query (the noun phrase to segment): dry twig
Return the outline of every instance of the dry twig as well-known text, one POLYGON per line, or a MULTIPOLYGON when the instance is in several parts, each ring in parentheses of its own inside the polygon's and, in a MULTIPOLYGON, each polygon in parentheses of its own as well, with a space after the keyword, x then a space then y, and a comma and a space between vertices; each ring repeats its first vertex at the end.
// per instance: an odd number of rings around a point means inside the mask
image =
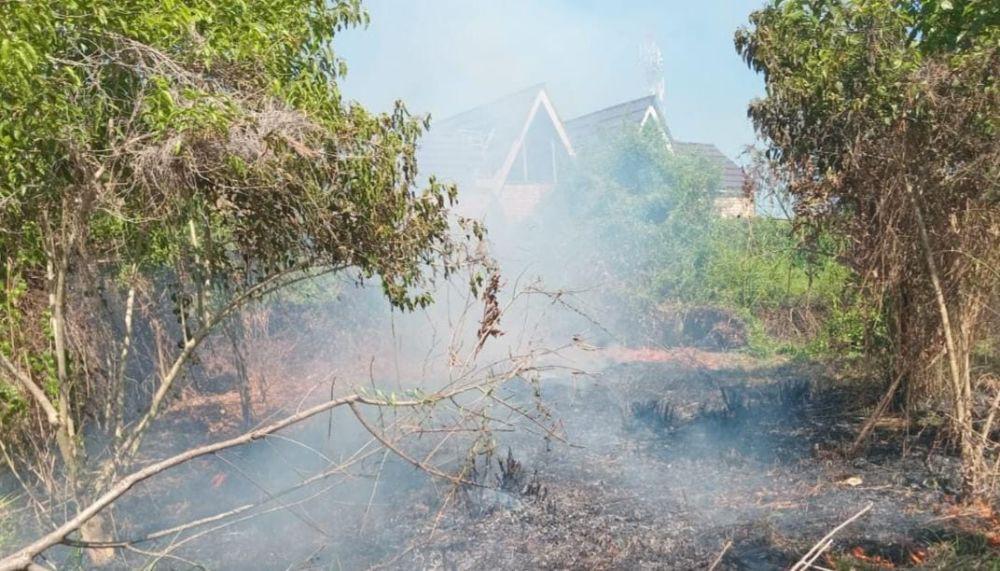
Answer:
POLYGON ((869 503, 865 507, 848 519, 833 529, 828 533, 807 552, 796 564, 791 567, 790 571, 807 571, 817 559, 821 555, 832 546, 834 535, 851 523, 872 509, 873 504, 869 503))

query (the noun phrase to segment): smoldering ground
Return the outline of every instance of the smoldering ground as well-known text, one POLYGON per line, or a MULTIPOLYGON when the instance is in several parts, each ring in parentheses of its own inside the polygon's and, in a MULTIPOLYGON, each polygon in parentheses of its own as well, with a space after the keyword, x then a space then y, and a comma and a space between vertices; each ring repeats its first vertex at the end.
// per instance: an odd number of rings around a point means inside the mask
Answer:
MULTIPOLYGON (((62 566, 85 564, 82 547, 117 549, 113 566, 129 568, 139 564, 220 566, 224 568, 271 568, 316 559, 355 567, 377 561, 398 547, 408 534, 385 523, 418 510, 443 509, 460 488, 483 486, 493 475, 469 470, 492 450, 491 429, 504 432, 530 421, 534 427, 553 431, 538 410, 503 404, 502 409, 491 413, 494 386, 508 381, 531 382, 546 368, 564 368, 542 341, 527 313, 519 316, 522 329, 500 348, 490 345, 489 319, 513 318, 518 300, 498 290, 494 318, 489 318, 465 284, 442 287, 435 309, 408 314, 392 313, 378 292, 335 280, 255 310, 266 313, 266 331, 248 342, 246 349, 256 426, 262 426, 321 402, 356 393, 386 404, 383 411, 347 407, 244 447, 220 452, 139 484, 114 506, 113 539, 108 546, 70 540, 45 554, 48 562, 62 566), (420 401, 453 390, 443 407, 420 401)), ((145 463, 243 432, 237 384, 226 342, 211 343, 178 390, 162 420, 155 424, 142 456, 145 463)), ((25 513, 24 537, 45 526, 25 513)), ((485 284, 483 298, 490 299, 491 285, 485 284)), ((101 444, 94 441, 90 448, 99 453, 101 444)), ((149 391, 149 387, 135 386, 131 391, 149 391)))

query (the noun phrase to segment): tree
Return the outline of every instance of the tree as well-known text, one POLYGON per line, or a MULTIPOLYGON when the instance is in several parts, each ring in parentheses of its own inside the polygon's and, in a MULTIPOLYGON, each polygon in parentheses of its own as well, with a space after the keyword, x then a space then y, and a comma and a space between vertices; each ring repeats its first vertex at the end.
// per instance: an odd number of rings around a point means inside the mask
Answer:
POLYGON ((786 177, 796 202, 796 221, 815 230, 828 229, 848 239, 848 259, 863 281, 864 290, 882 303, 890 324, 892 377, 904 380, 912 398, 947 395, 954 439, 962 455, 968 492, 984 492, 987 471, 983 456, 988 451, 993 412, 976 413, 975 398, 978 381, 973 375, 971 355, 984 330, 984 314, 997 297, 997 269, 1000 259, 998 186, 1000 179, 1000 93, 996 79, 1000 70, 1000 7, 990 1, 920 2, 894 0, 818 1, 774 1, 750 16, 750 27, 736 33, 736 47, 751 67, 764 75, 767 96, 751 104, 748 114, 769 145, 769 156, 786 177))
POLYGON ((626 316, 621 330, 635 330, 636 321, 649 317, 662 292, 654 290, 673 287, 659 279, 670 269, 689 269, 694 263, 695 252, 691 245, 707 232, 711 224, 711 193, 718 185, 721 173, 704 158, 674 154, 658 128, 639 129, 623 125, 609 130, 578 149, 578 158, 540 205, 536 250, 542 258, 551 257, 550 266, 559 268, 559 280, 572 275, 573 283, 595 288, 599 317, 609 321, 626 316))
MULTIPOLYGON (((436 275, 448 275, 461 265, 464 241, 456 237, 448 215, 456 190, 431 180, 426 189, 416 189, 415 142, 427 125, 398 103, 393 112, 379 116, 341 98, 336 81, 346 70, 330 46, 336 32, 368 21, 357 0, 194 0, 181 2, 30 0, 0 3, 0 225, 0 257, 4 261, 3 340, 0 349, 0 425, 7 443, 26 433, 32 442, 56 440, 65 480, 80 504, 109 485, 140 449, 144 437, 201 344, 250 303, 295 282, 323 273, 353 269, 361 280, 379 276, 386 296, 397 306, 410 309, 430 303, 430 285, 436 275), (83 424, 103 433, 110 450, 87 459, 83 424), (128 393, 123 382, 126 372, 140 372, 152 395, 128 393), (140 353, 133 340, 141 332, 153 338, 157 349, 140 353)), ((89 533, 100 535, 100 519, 94 519, 89 533)), ((468 224, 467 232, 482 236, 480 227, 468 224)))

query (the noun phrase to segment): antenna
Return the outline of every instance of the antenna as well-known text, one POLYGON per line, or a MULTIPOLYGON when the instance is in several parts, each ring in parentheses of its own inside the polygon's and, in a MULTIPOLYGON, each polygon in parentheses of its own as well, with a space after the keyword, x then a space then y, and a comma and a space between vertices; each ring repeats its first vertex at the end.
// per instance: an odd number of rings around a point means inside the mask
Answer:
POLYGON ((662 104, 665 96, 665 83, 663 71, 663 56, 660 48, 651 34, 647 34, 643 42, 640 46, 640 62, 643 67, 645 76, 649 89, 649 93, 656 96, 658 101, 662 104))

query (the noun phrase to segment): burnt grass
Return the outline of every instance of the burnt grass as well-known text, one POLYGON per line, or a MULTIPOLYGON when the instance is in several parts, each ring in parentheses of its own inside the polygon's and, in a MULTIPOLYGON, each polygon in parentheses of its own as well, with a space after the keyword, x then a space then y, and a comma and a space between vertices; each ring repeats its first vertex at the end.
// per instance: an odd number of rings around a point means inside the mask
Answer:
MULTIPOLYGON (((391 524, 417 530, 410 542, 378 562, 381 567, 397 569, 708 569, 755 570, 786 569, 831 529, 871 502, 872 511, 838 534, 829 555, 816 562, 823 567, 841 569, 919 568, 936 569, 998 569, 990 510, 972 513, 955 505, 957 463, 940 441, 934 422, 884 423, 862 455, 852 458, 842 454, 865 417, 866 406, 874 397, 846 382, 829 379, 820 371, 788 366, 707 370, 671 362, 617 364, 593 379, 551 379, 541 383, 541 398, 563 425, 567 442, 518 436, 500 440, 491 490, 473 490, 437 517, 400 515, 391 524)), ((526 388, 507 395, 529 403, 533 392, 526 388)))
MULTIPOLYGON (((121 552, 112 569, 138 568, 149 564, 149 554, 183 542, 183 548, 156 563, 156 569, 699 569, 756 570, 787 569, 834 527, 871 502, 872 510, 838 534, 828 554, 816 562, 825 569, 1000 569, 996 550, 1000 529, 990 505, 962 506, 955 503, 957 461, 940 439, 935 418, 886 418, 861 456, 842 454, 880 395, 877 384, 850 381, 817 367, 762 364, 732 355, 700 352, 691 360, 681 350, 660 361, 611 364, 596 375, 513 383, 502 397, 529 410, 546 410, 560 438, 548 437, 525 419, 522 430, 495 432, 491 454, 478 456, 471 477, 481 484, 460 489, 429 476, 391 454, 375 454, 344 479, 330 479, 276 499, 272 494, 326 468, 340 452, 325 445, 339 441, 347 452, 369 439, 346 410, 286 433, 309 448, 279 438, 196 461, 140 485, 117 504, 117 537, 136 537, 256 501, 264 506, 177 537, 141 545, 147 552, 121 552)), ((183 411, 162 424, 156 458, 232 428, 215 428, 208 413, 219 405, 212 399, 201 409, 183 411)), ((56 568, 88 568, 79 550, 59 546, 46 555, 56 568)), ((641 359, 659 356, 640 351, 623 353, 641 359)), ((463 458, 468 448, 456 444, 454 458, 463 458)))

